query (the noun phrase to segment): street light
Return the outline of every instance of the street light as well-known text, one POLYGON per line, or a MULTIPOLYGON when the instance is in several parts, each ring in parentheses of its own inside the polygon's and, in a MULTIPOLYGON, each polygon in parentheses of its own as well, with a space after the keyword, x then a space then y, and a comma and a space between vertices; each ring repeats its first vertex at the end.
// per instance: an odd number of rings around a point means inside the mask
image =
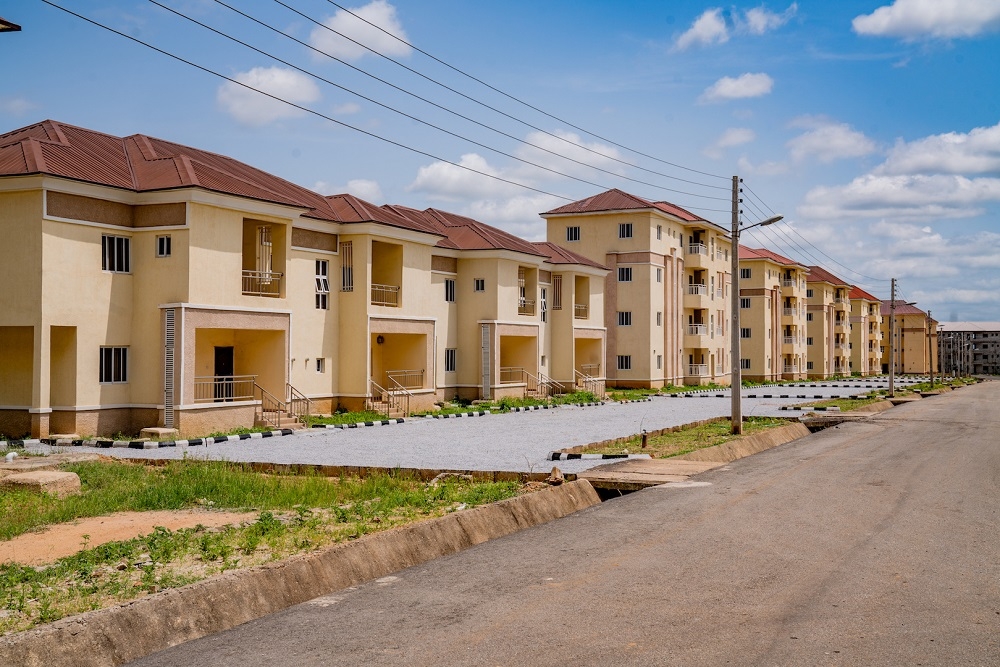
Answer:
POLYGON ((741 231, 773 224, 783 219, 782 215, 777 215, 752 225, 740 228, 737 194, 738 182, 734 176, 734 204, 732 221, 731 284, 731 325, 730 329, 731 341, 731 432, 735 435, 742 434, 741 389, 740 323, 739 317, 740 305, 739 274, 739 238, 741 231))

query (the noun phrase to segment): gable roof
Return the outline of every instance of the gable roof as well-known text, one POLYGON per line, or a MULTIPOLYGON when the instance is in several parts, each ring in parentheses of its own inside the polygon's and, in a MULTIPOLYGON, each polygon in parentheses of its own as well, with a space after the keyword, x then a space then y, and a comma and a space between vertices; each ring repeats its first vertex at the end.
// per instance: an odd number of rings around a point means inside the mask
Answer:
POLYGON ((739 260, 749 260, 766 259, 781 265, 792 266, 807 268, 804 264, 795 261, 784 256, 764 248, 752 248, 741 245, 739 247, 739 260))
POLYGON ((588 266, 608 271, 609 268, 584 256, 549 242, 533 242, 532 245, 536 247, 540 252, 546 256, 549 263, 557 265, 564 264, 575 264, 588 266))
POLYGON ((325 220, 340 221, 322 195, 228 157, 140 134, 119 137, 49 120, 0 135, 0 176, 45 174, 137 192, 145 192, 192 187, 306 209, 305 216, 325 220))
POLYGON ((654 202, 617 189, 611 189, 593 196, 567 204, 541 214, 542 216, 566 214, 572 214, 629 210, 656 209, 674 216, 688 222, 704 222, 714 224, 674 204, 664 201, 654 202))
POLYGON ((507 250, 537 256, 545 256, 532 243, 497 228, 465 216, 433 208, 429 208, 423 211, 399 205, 391 205, 384 207, 402 216, 426 225, 445 238, 438 242, 437 246, 465 250, 507 250))
POLYGON ((881 300, 860 288, 854 285, 848 295, 848 299, 862 299, 874 302, 880 302, 881 300))
POLYGON ((807 282, 826 282, 838 286, 844 286, 851 287, 851 285, 819 266, 808 266, 809 271, 806 277, 807 282))
POLYGON ((340 194, 325 197, 331 208, 341 221, 346 224, 372 222, 399 228, 442 236, 444 235, 421 218, 414 218, 403 215, 388 206, 378 206, 350 194, 340 194))
MULTIPOLYGON (((901 300, 896 300, 895 304, 895 315, 907 315, 911 314, 916 315, 922 315, 926 316, 926 313, 913 305, 901 300)), ((890 308, 891 300, 881 300, 881 313, 884 317, 890 315, 890 308)))

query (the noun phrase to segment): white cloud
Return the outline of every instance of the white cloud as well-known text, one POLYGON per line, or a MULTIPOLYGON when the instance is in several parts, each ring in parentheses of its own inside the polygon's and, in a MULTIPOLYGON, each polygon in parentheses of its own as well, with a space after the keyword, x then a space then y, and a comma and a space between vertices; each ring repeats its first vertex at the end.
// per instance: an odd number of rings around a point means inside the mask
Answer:
POLYGON ((755 165, 748 160, 745 155, 739 158, 737 165, 740 173, 764 175, 767 176, 784 174, 788 172, 789 168, 786 163, 770 161, 766 161, 755 165))
MULTIPOLYGON (((516 156, 544 167, 575 176, 592 175, 593 171, 585 165, 589 165, 617 173, 622 173, 621 154, 615 147, 597 142, 586 142, 578 134, 557 129, 549 133, 536 131, 528 134, 525 140, 533 146, 521 144, 515 152, 516 156), (553 155, 553 152, 566 156, 578 162, 568 161, 553 155)), ((519 181, 527 178, 551 180, 562 177, 547 171, 522 163, 510 171, 519 181)))
POLYGON ((228 81, 222 84, 217 91, 217 103, 240 123, 252 126, 260 126, 284 118, 298 117, 306 113, 301 110, 257 92, 259 90, 297 104, 304 105, 314 102, 320 98, 320 91, 312 79, 296 71, 279 67, 262 68, 262 66, 234 75, 233 79, 256 90, 228 81))
POLYGON ((877 173, 892 174, 936 173, 971 174, 1000 173, 1000 123, 991 127, 975 128, 968 133, 952 132, 931 136, 911 142, 898 141, 890 151, 884 164, 878 168, 877 173))
POLYGON ((705 91, 698 100, 702 102, 717 102, 726 100, 759 97, 770 93, 773 87, 774 80, 765 73, 745 73, 737 77, 723 77, 717 81, 705 91))
POLYGON ((754 141, 756 136, 752 129, 744 128, 729 128, 711 145, 702 151, 704 154, 714 159, 721 158, 726 148, 742 145, 754 141))
POLYGON ((355 15, 339 9, 334 15, 323 22, 324 27, 317 26, 310 34, 309 42, 315 48, 327 54, 347 60, 357 60, 371 52, 358 44, 360 43, 381 54, 391 56, 408 56, 412 51, 411 47, 399 40, 409 40, 396 14, 396 8, 384 0, 375 0, 366 5, 349 10, 355 15))
POLYGON ((348 193, 372 203, 382 203, 383 198, 383 194, 377 181, 364 179, 353 179, 348 181, 346 185, 334 185, 323 181, 319 181, 314 184, 311 189, 325 196, 348 193))
POLYGON ((722 10, 718 8, 713 8, 705 11, 696 19, 690 28, 676 39, 674 50, 682 51, 696 44, 702 46, 725 43, 729 40, 729 31, 722 15, 722 10))
POLYGON ((890 5, 880 7, 870 14, 856 16, 851 23, 854 31, 861 35, 896 37, 906 40, 915 40, 923 38, 940 38, 944 39, 970 37, 1000 29, 1000 2, 996 0, 896 0, 890 5))
POLYGON ((360 112, 362 108, 360 105, 352 102, 341 104, 333 107, 333 113, 336 115, 352 115, 360 112))
POLYGON ((826 119, 809 117, 802 117, 793 122, 793 126, 810 128, 805 132, 790 140, 786 144, 794 161, 800 162, 809 157, 815 157, 820 163, 827 163, 840 159, 860 157, 876 152, 876 144, 862 133, 852 128, 847 124, 834 122, 826 119))
POLYGON ((416 178, 406 190, 425 193, 430 199, 451 201, 514 196, 523 191, 521 188, 483 175, 502 177, 501 170, 490 165, 485 158, 475 153, 462 155, 457 166, 446 162, 437 162, 419 168, 416 178))
POLYGON ((779 14, 770 11, 763 6, 750 9, 744 12, 744 20, 745 30, 751 34, 758 35, 762 35, 767 32, 779 28, 788 22, 797 12, 797 3, 793 2, 783 13, 779 14))
POLYGON ((0 97, 0 111, 15 116, 20 116, 36 108, 35 104, 23 97, 0 97))

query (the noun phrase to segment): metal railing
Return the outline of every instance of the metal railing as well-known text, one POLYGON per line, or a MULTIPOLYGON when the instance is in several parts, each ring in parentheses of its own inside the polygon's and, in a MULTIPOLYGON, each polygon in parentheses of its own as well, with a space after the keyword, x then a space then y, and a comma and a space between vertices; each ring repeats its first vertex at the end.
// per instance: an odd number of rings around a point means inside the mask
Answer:
POLYGON ((280 293, 281 281, 283 274, 279 272, 248 270, 242 270, 242 293, 245 295, 251 295, 273 297, 279 297, 280 293))
POLYGON ((688 324, 687 327, 687 335, 707 335, 707 325, 703 324, 688 324))
POLYGON ((257 384, 254 384, 254 390, 256 395, 255 397, 259 404, 256 410, 255 418, 255 422, 266 424, 276 429, 281 428, 281 416, 286 413, 285 404, 257 384))
POLYGON ((523 367, 501 367, 499 370, 499 382, 502 384, 512 384, 525 382, 525 371, 523 367))
POLYGON ((781 287, 797 287, 797 282, 795 279, 787 278, 783 278, 781 281, 781 287))
POLYGON ((702 255, 709 256, 709 252, 708 248, 704 244, 698 243, 693 243, 688 245, 687 254, 702 255))
POLYGON ((294 416, 301 421, 301 417, 307 415, 311 414, 311 400, 308 398, 289 383, 286 383, 287 412, 294 416))
POLYGON ((601 371, 601 363, 595 363, 593 364, 583 364, 580 366, 580 370, 583 374, 588 375, 594 377, 600 377, 601 371))
POLYGON ((380 385, 373 380, 369 380, 369 391, 367 409, 384 414, 388 419, 394 415, 409 416, 410 399, 412 395, 407 389, 394 383, 390 378, 388 389, 380 385))
POLYGON ((782 316, 791 316, 793 317, 797 315, 798 308, 787 308, 787 307, 782 309, 782 316))
POLYGON ((687 288, 687 293, 690 295, 699 295, 706 296, 708 292, 707 291, 707 286, 704 284, 689 284, 687 288))
POLYGON ((587 319, 589 316, 589 304, 574 304, 574 319, 587 319))
POLYGON ((387 379, 387 385, 396 385, 407 390, 412 389, 419 389, 423 388, 425 371, 422 369, 416 369, 412 370, 391 370, 385 372, 387 379))
POLYGON ((213 376, 195 377, 194 390, 194 403, 245 401, 254 399, 255 375, 213 376))
POLYGON ((688 364, 688 376, 700 377, 708 375, 708 364, 688 364))
POLYGON ((532 300, 520 298, 518 302, 518 315, 534 315, 536 302, 532 300))
POLYGON ((555 394, 565 393, 566 389, 564 385, 541 372, 538 372, 538 387, 539 393, 545 397, 549 397, 555 394))
POLYGON ((375 305, 391 307, 399 307, 400 286, 377 284, 371 284, 371 304, 375 305))
POLYGON ((794 336, 784 336, 783 339, 783 344, 796 344, 797 340, 798 339, 794 336))
POLYGON ((783 373, 796 373, 798 372, 798 368, 797 366, 787 365, 787 364, 783 366, 783 373))
MULTIPOLYGON (((592 393, 599 399, 603 399, 605 392, 605 380, 590 374, 584 370, 574 370, 574 380, 578 389, 584 391, 592 393)), ((597 368, 599 373, 600 364, 586 364, 581 366, 581 369, 597 368)))

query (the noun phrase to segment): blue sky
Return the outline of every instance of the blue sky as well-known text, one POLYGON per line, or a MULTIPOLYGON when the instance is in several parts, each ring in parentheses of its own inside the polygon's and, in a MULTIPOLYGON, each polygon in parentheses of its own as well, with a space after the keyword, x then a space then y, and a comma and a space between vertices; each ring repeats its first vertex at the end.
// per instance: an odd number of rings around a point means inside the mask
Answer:
POLYGON ((684 206, 728 226, 727 203, 726 178, 737 173, 764 203, 744 206, 748 223, 773 210, 786 216, 786 223, 745 235, 744 243, 766 246, 808 264, 816 263, 882 297, 888 297, 888 278, 897 277, 903 297, 933 311, 937 320, 1000 320, 1000 6, 1000 0, 889 0, 716 5, 704 2, 475 2, 447 0, 339 2, 412 44, 558 118, 548 117, 485 88, 346 14, 326 0, 281 0, 300 15, 271 0, 224 1, 315 48, 484 125, 478 125, 398 91, 234 13, 214 0, 157 0, 325 79, 508 155, 439 132, 219 37, 149 2, 136 0, 52 0, 61 5, 224 74, 341 121, 449 161, 548 193, 524 189, 385 143, 211 76, 65 14, 37 0, 0 0, 0 15, 23 26, 23 32, 1 34, 0 132, 48 118, 115 134, 143 133, 222 153, 327 194, 348 190, 373 202, 437 207, 470 215, 534 240, 545 236, 540 212, 611 186, 684 206), (509 115, 504 116, 351 44, 309 18, 366 43, 413 69, 509 115), (708 174, 676 168, 627 149, 708 174))

